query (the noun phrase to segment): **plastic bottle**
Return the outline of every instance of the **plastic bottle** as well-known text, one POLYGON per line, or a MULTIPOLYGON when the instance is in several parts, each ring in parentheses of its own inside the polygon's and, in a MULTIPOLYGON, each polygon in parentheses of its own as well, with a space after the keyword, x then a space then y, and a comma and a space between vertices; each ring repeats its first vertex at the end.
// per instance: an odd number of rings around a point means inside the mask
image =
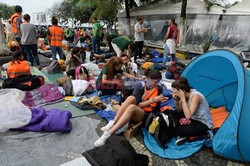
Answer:
POLYGON ((157 118, 154 118, 150 126, 149 127, 149 131, 148 129, 149 133, 154 134, 156 128, 159 124, 159 117, 155 117, 157 118))

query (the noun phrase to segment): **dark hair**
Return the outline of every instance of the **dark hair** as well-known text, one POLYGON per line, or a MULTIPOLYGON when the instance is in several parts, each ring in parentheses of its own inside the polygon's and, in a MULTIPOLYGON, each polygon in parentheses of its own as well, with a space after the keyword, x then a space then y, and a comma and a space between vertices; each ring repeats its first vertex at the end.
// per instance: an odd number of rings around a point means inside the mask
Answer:
POLYGON ((78 61, 73 55, 74 55, 80 58, 80 54, 79 56, 80 51, 80 47, 74 47, 71 51, 72 58, 71 58, 73 62, 76 66, 79 65, 80 65, 78 61))
POLYGON ((149 70, 148 77, 151 79, 160 79, 158 80, 162 79, 162 75, 160 71, 155 69, 153 70, 149 70))
POLYGON ((52 25, 57 25, 58 23, 58 21, 56 17, 54 16, 53 15, 52 19, 51 23, 52 21, 52 25))
POLYGON ((170 20, 174 25, 175 23, 175 19, 170 19, 170 20))
POLYGON ((22 12, 22 7, 18 5, 16 5, 15 8, 15 12, 19 13, 22 12))
POLYGON ((180 77, 180 78, 176 80, 176 81, 172 83, 172 88, 175 88, 179 90, 179 89, 184 90, 189 93, 191 89, 190 84, 189 86, 188 80, 184 77, 180 77))
POLYGON ((130 48, 132 52, 135 52, 136 50, 136 44, 132 42, 131 44, 130 42, 130 48))
POLYGON ((29 14, 25 14, 23 18, 24 18, 25 21, 30 21, 30 15, 29 14))
POLYGON ((125 57, 129 58, 127 54, 123 54, 119 57, 123 58, 121 57, 125 57))
POLYGON ((12 62, 14 65, 16 60, 18 64, 19 62, 17 61, 22 61, 21 56, 24 54, 19 50, 15 51, 12 55, 13 57, 12 62))
POLYGON ((122 59, 119 57, 113 57, 107 62, 106 66, 108 69, 108 79, 113 79, 113 78, 116 74, 118 71, 117 72, 115 66, 122 65, 123 65, 122 59))
POLYGON ((137 19, 138 22, 144 19, 143 18, 142 16, 141 16, 140 15, 137 19))

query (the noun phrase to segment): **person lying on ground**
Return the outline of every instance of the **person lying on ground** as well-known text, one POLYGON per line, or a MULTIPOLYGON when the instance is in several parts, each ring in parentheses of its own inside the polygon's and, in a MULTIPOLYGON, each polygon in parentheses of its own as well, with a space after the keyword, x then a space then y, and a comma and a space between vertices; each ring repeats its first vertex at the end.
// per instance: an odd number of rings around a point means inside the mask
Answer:
POLYGON ((66 67, 66 74, 70 77, 74 79, 75 77, 75 71, 76 67, 80 66, 83 62, 82 60, 83 58, 79 47, 74 47, 71 51, 67 56, 65 61, 66 67))
POLYGON ((137 123, 141 121, 148 116, 149 112, 155 111, 159 111, 160 109, 160 102, 165 101, 168 99, 162 95, 162 86, 158 85, 162 77, 160 72, 157 70, 153 70, 149 73, 147 81, 145 83, 139 82, 133 92, 133 95, 128 97, 122 104, 120 109, 116 115, 114 120, 109 122, 105 127, 101 128, 102 131, 104 131, 103 135, 97 140, 96 140, 94 144, 97 148, 105 144, 108 138, 112 135, 119 129, 125 125, 131 120, 132 120, 137 123), (150 92, 154 90, 155 91, 156 90, 155 96, 149 96, 150 92))
POLYGON ((133 52, 134 54, 136 47, 136 45, 134 43, 129 37, 125 36, 119 36, 115 38, 114 38, 111 43, 112 46, 118 57, 119 57, 123 54, 125 53, 126 54, 131 58, 133 52))
POLYGON ((196 90, 191 88, 189 84, 187 79, 184 77, 180 77, 179 79, 175 81, 172 85, 172 89, 173 91, 172 95, 175 100, 176 106, 178 112, 176 113, 177 119, 181 121, 180 122, 175 129, 174 137, 175 136, 177 136, 178 140, 177 138, 176 144, 179 145, 185 142, 186 138, 190 136, 196 136, 207 135, 208 130, 213 128, 213 124, 209 108, 208 102, 207 102, 205 97, 200 92, 196 90))

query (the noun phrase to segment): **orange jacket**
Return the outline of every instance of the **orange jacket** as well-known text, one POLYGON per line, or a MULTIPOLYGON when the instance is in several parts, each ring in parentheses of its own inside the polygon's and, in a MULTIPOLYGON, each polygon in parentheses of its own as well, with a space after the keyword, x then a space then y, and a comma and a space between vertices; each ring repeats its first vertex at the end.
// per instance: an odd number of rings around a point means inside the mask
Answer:
POLYGON ((15 63, 13 63, 12 61, 8 63, 7 72, 8 77, 11 78, 15 78, 21 75, 30 75, 30 67, 27 61, 15 61, 15 63))
MULTIPOLYGON (((143 100, 148 100, 152 99, 160 94, 158 94, 159 92, 158 90, 155 86, 153 89, 149 90, 146 89, 146 85, 145 83, 145 88, 143 98, 143 100)), ((149 112, 154 111, 156 106, 157 106, 157 102, 153 102, 155 103, 151 103, 150 105, 143 108, 144 111, 149 112)))
POLYGON ((14 13, 11 17, 10 20, 11 18, 11 23, 12 31, 14 34, 18 34, 19 30, 18 32, 18 20, 17 22, 18 18, 22 18, 21 17, 18 13, 14 13))
POLYGON ((51 26, 53 27, 49 27, 49 35, 50 45, 53 46, 62 46, 63 34, 63 29, 57 26, 51 26))

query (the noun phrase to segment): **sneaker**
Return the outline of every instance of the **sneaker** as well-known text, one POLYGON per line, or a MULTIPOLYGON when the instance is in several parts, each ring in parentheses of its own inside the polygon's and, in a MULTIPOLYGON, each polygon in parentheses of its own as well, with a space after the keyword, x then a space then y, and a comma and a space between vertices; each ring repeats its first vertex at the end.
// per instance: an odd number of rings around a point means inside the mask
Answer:
POLYGON ((98 93, 98 97, 102 96, 102 91, 99 90, 98 93))
POLYGON ((99 147, 103 146, 106 142, 107 140, 111 135, 109 132, 105 131, 100 138, 95 141, 94 145, 95 147, 99 147))
POLYGON ((119 96, 123 93, 121 91, 117 91, 115 95, 119 96))
POLYGON ((112 120, 110 120, 107 125, 101 128, 101 131, 105 132, 106 131, 107 131, 113 127, 114 125, 114 121, 112 120))
POLYGON ((185 143, 187 139, 187 137, 182 137, 178 136, 176 142, 175 142, 177 146, 179 146, 185 143))

